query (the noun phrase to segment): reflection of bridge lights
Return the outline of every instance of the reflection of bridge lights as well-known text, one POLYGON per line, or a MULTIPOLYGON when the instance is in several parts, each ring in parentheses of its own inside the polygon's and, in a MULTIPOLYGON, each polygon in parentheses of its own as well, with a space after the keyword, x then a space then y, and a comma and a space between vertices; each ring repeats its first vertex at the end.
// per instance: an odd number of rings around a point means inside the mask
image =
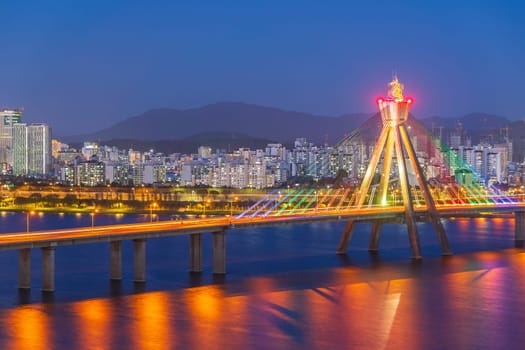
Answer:
POLYGON ((154 221, 153 220, 152 217, 153 219, 153 208, 155 208, 159 205, 155 202, 154 202, 150 204, 150 222, 154 221))
POLYGON ((29 234, 30 228, 30 216, 34 215, 35 213, 36 212, 32 210, 27 212, 26 221, 26 230, 29 234))
POLYGON ((92 213, 91 216, 91 226, 92 230, 94 230, 94 226, 95 214, 99 212, 99 211, 100 210, 95 208, 92 213))
POLYGON ((50 317, 47 312, 37 308, 19 307, 7 312, 6 317, 9 321, 6 326, 12 335, 10 339, 7 348, 19 349, 28 348, 28 343, 32 349, 48 349, 52 348, 51 335, 52 337, 50 317))

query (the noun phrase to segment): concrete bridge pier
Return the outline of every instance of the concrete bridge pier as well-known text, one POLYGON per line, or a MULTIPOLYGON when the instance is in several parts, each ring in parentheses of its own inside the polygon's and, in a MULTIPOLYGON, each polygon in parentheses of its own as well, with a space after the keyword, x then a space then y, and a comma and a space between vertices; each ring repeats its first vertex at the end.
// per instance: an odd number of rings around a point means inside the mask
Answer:
POLYGON ((43 247, 42 250, 42 291, 49 292, 53 292, 55 288, 55 247, 43 247))
POLYGON ((520 211, 516 211, 515 213, 514 211, 515 223, 515 246, 518 247, 522 247, 524 246, 525 238, 525 212, 520 211))
POLYGON ((110 244, 110 280, 122 280, 122 241, 111 241, 110 244))
POLYGON ((189 235, 190 253, 190 272, 202 272, 202 233, 197 233, 189 235))
POLYGON ((133 250, 134 272, 134 279, 133 277, 134 282, 146 282, 146 239, 133 239, 133 250))
POLYGON ((31 248, 18 249, 18 289, 29 289, 31 282, 30 260, 30 256, 31 248))
POLYGON ((213 274, 226 274, 226 231, 218 231, 212 233, 213 241, 213 274))

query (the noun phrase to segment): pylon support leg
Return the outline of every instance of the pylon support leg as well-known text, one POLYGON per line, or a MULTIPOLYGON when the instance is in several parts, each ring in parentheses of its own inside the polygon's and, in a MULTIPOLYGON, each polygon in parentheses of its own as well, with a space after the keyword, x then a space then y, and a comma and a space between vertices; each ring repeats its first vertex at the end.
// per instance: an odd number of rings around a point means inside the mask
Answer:
POLYGON ((368 250, 371 252, 377 252, 379 247, 380 233, 382 225, 380 222, 374 222, 372 225, 372 229, 370 239, 368 250))
MULTIPOLYGON (((375 170, 379 161, 381 154, 389 133, 389 128, 383 128, 380 134, 378 141, 371 157, 370 162, 359 190, 357 194, 355 204, 357 207, 361 207, 366 199, 366 195, 369 189, 373 176, 375 170)), ((341 237, 337 250, 336 249, 337 254, 346 254, 354 231, 355 224, 353 220, 349 220, 346 226, 341 237)))
POLYGON ((425 180, 423 172, 419 163, 417 160, 417 156, 412 145, 405 127, 404 125, 400 125, 399 128, 401 136, 406 148, 408 156, 416 175, 416 177, 424 198, 430 218, 436 232, 437 237, 441 247, 442 255, 452 255, 452 251, 446 233, 435 206, 435 203, 432 197, 428 186, 425 180))
POLYGON ((383 163, 380 185, 379 184, 380 192, 380 200, 379 205, 386 205, 387 200, 388 188, 390 176, 391 167, 393 155, 394 142, 392 133, 390 128, 387 136, 386 145, 383 163))
POLYGON ((407 169, 402 146, 401 134, 400 136, 399 126, 394 127, 394 128, 394 136, 396 156, 398 165, 399 175, 401 185, 401 189, 405 210, 406 221, 412 253, 414 259, 422 259, 418 233, 413 206, 412 197, 410 192, 407 169))
POLYGON ((380 135, 373 152, 363 180, 356 198, 356 202, 355 205, 360 208, 364 203, 366 199, 366 195, 370 187, 373 177, 374 173, 376 169, 388 136, 389 132, 389 128, 383 128, 380 135))
POLYGON ((346 225, 341 237, 336 253, 339 254, 346 254, 354 231, 355 226, 355 222, 353 220, 349 220, 346 225))

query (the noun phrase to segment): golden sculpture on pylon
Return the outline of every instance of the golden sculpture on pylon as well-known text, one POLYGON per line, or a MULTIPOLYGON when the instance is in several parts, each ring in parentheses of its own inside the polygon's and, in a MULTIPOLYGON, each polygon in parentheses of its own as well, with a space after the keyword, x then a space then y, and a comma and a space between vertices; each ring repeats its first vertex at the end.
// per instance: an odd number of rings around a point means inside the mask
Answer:
POLYGON ((394 75, 392 80, 388 85, 389 90, 388 93, 388 98, 392 98, 393 99, 402 101, 404 99, 403 95, 404 85, 399 82, 397 76, 398 75, 394 75))

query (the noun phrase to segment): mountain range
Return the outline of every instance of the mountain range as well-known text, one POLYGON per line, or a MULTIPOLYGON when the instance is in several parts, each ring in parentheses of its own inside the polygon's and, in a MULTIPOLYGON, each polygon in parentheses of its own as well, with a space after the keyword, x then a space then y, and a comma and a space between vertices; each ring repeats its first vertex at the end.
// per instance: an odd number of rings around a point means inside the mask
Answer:
MULTIPOLYGON (((140 115, 128 118, 109 127, 90 134, 62 137, 61 141, 71 143, 80 143, 84 141, 95 141, 123 148, 132 147, 139 150, 153 149, 167 153, 180 152, 195 152, 198 145, 208 145, 214 148, 233 149, 240 147, 260 148, 273 141, 290 145, 296 138, 303 137, 317 144, 323 143, 334 144, 372 117, 373 113, 361 113, 347 114, 335 117, 296 112, 275 108, 236 102, 221 102, 190 109, 174 109, 166 108, 150 110, 140 115)), ((512 122, 504 117, 482 113, 471 113, 461 117, 451 118, 436 116, 418 120, 429 130, 440 128, 444 135, 454 130, 459 130, 472 139, 473 144, 486 139, 491 140, 505 132, 511 139, 525 143, 525 124, 522 120, 512 122)))
POLYGON ((106 141, 116 139, 147 140, 177 140, 189 138, 199 134, 208 133, 231 133, 238 134, 285 143, 290 142, 299 137, 304 137, 316 143, 324 142, 333 143, 340 139, 344 134, 357 127, 372 115, 365 113, 347 114, 337 117, 330 117, 290 111, 274 108, 242 103, 230 102, 221 102, 201 107, 183 110, 166 108, 160 109, 154 109, 137 116, 128 118, 109 127, 93 133, 60 138, 66 142, 81 142, 85 140, 98 141, 106 141))

